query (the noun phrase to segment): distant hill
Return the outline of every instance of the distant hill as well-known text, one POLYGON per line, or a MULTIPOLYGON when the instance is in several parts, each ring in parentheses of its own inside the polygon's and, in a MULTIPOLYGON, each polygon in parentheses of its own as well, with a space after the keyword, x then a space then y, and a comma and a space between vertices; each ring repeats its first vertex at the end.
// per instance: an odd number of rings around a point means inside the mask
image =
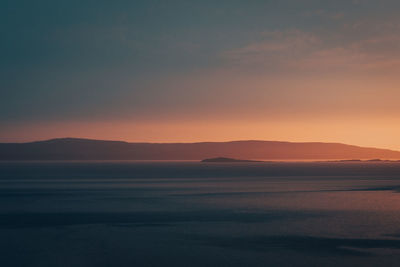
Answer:
POLYGON ((200 162, 220 163, 235 163, 252 162, 261 162, 263 161, 249 160, 237 159, 222 157, 215 157, 217 158, 212 158, 204 159, 200 162))
POLYGON ((25 143, 0 143, 0 160, 201 160, 207 158, 220 157, 268 160, 309 160, 376 159, 400 159, 400 152, 384 149, 368 148, 336 143, 319 143, 315 142, 303 143, 268 141, 243 141, 221 142, 179 143, 132 143, 117 141, 108 141, 72 138, 63 138, 44 141, 25 143))

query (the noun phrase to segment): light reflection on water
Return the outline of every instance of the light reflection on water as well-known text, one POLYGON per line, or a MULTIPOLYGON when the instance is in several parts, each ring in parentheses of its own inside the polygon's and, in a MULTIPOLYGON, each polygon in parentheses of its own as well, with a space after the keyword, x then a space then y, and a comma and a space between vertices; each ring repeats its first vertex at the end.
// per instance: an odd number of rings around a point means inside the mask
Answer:
POLYGON ((0 167, 0 258, 3 266, 230 266, 355 266, 395 266, 400 257, 400 163, 265 163, 209 164, 191 162, 1 162, 0 167))

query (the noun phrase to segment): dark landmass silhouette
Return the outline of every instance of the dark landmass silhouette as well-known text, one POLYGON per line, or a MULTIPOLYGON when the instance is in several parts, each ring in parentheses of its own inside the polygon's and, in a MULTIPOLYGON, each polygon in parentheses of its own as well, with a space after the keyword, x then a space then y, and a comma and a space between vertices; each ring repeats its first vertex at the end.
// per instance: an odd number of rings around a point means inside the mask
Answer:
POLYGON ((222 157, 215 157, 217 158, 212 158, 204 159, 200 162, 220 163, 233 163, 250 162, 262 162, 264 161, 250 160, 238 159, 222 157))
POLYGON ((368 162, 375 163, 373 162, 377 163, 384 162, 382 163, 387 162, 400 162, 400 160, 390 160, 374 159, 365 160, 357 159, 352 159, 348 160, 340 160, 324 161, 327 162, 351 162, 349 163, 354 162, 368 162))
POLYGON ((70 138, 61 138, 42 141, 23 143, 0 143, 0 160, 199 160, 222 156, 229 158, 239 158, 257 160, 314 160, 318 161, 325 160, 339 160, 354 159, 367 160, 374 159, 395 160, 400 159, 400 152, 392 150, 362 147, 337 143, 329 143, 313 142, 303 143, 268 141, 251 141, 213 142, 185 143, 131 143, 120 141, 110 141, 70 138))

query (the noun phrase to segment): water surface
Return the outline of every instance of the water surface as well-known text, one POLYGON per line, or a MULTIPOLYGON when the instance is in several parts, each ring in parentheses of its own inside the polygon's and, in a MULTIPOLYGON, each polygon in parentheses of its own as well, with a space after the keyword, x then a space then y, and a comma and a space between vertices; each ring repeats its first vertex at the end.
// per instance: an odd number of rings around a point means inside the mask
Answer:
POLYGON ((400 258, 400 163, 245 163, 223 164, 192 162, 0 162, 0 266, 339 266, 397 266, 400 258))

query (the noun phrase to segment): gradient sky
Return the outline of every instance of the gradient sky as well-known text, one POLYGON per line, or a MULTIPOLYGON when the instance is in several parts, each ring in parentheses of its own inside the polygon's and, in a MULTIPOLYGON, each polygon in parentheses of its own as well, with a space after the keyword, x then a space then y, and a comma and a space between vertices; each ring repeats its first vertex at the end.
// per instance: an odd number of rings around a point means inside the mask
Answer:
POLYGON ((0 114, 0 142, 18 142, 61 137, 78 137, 135 141, 169 142, 184 141, 218 141, 244 139, 341 142, 359 145, 400 149, 400 2, 387 0, 288 1, 284 0, 244 1, 155 1, 151 0, 135 1, 76 0, 62 1, 3 0, 0 4, 0 77, 1 81, 0 114))

